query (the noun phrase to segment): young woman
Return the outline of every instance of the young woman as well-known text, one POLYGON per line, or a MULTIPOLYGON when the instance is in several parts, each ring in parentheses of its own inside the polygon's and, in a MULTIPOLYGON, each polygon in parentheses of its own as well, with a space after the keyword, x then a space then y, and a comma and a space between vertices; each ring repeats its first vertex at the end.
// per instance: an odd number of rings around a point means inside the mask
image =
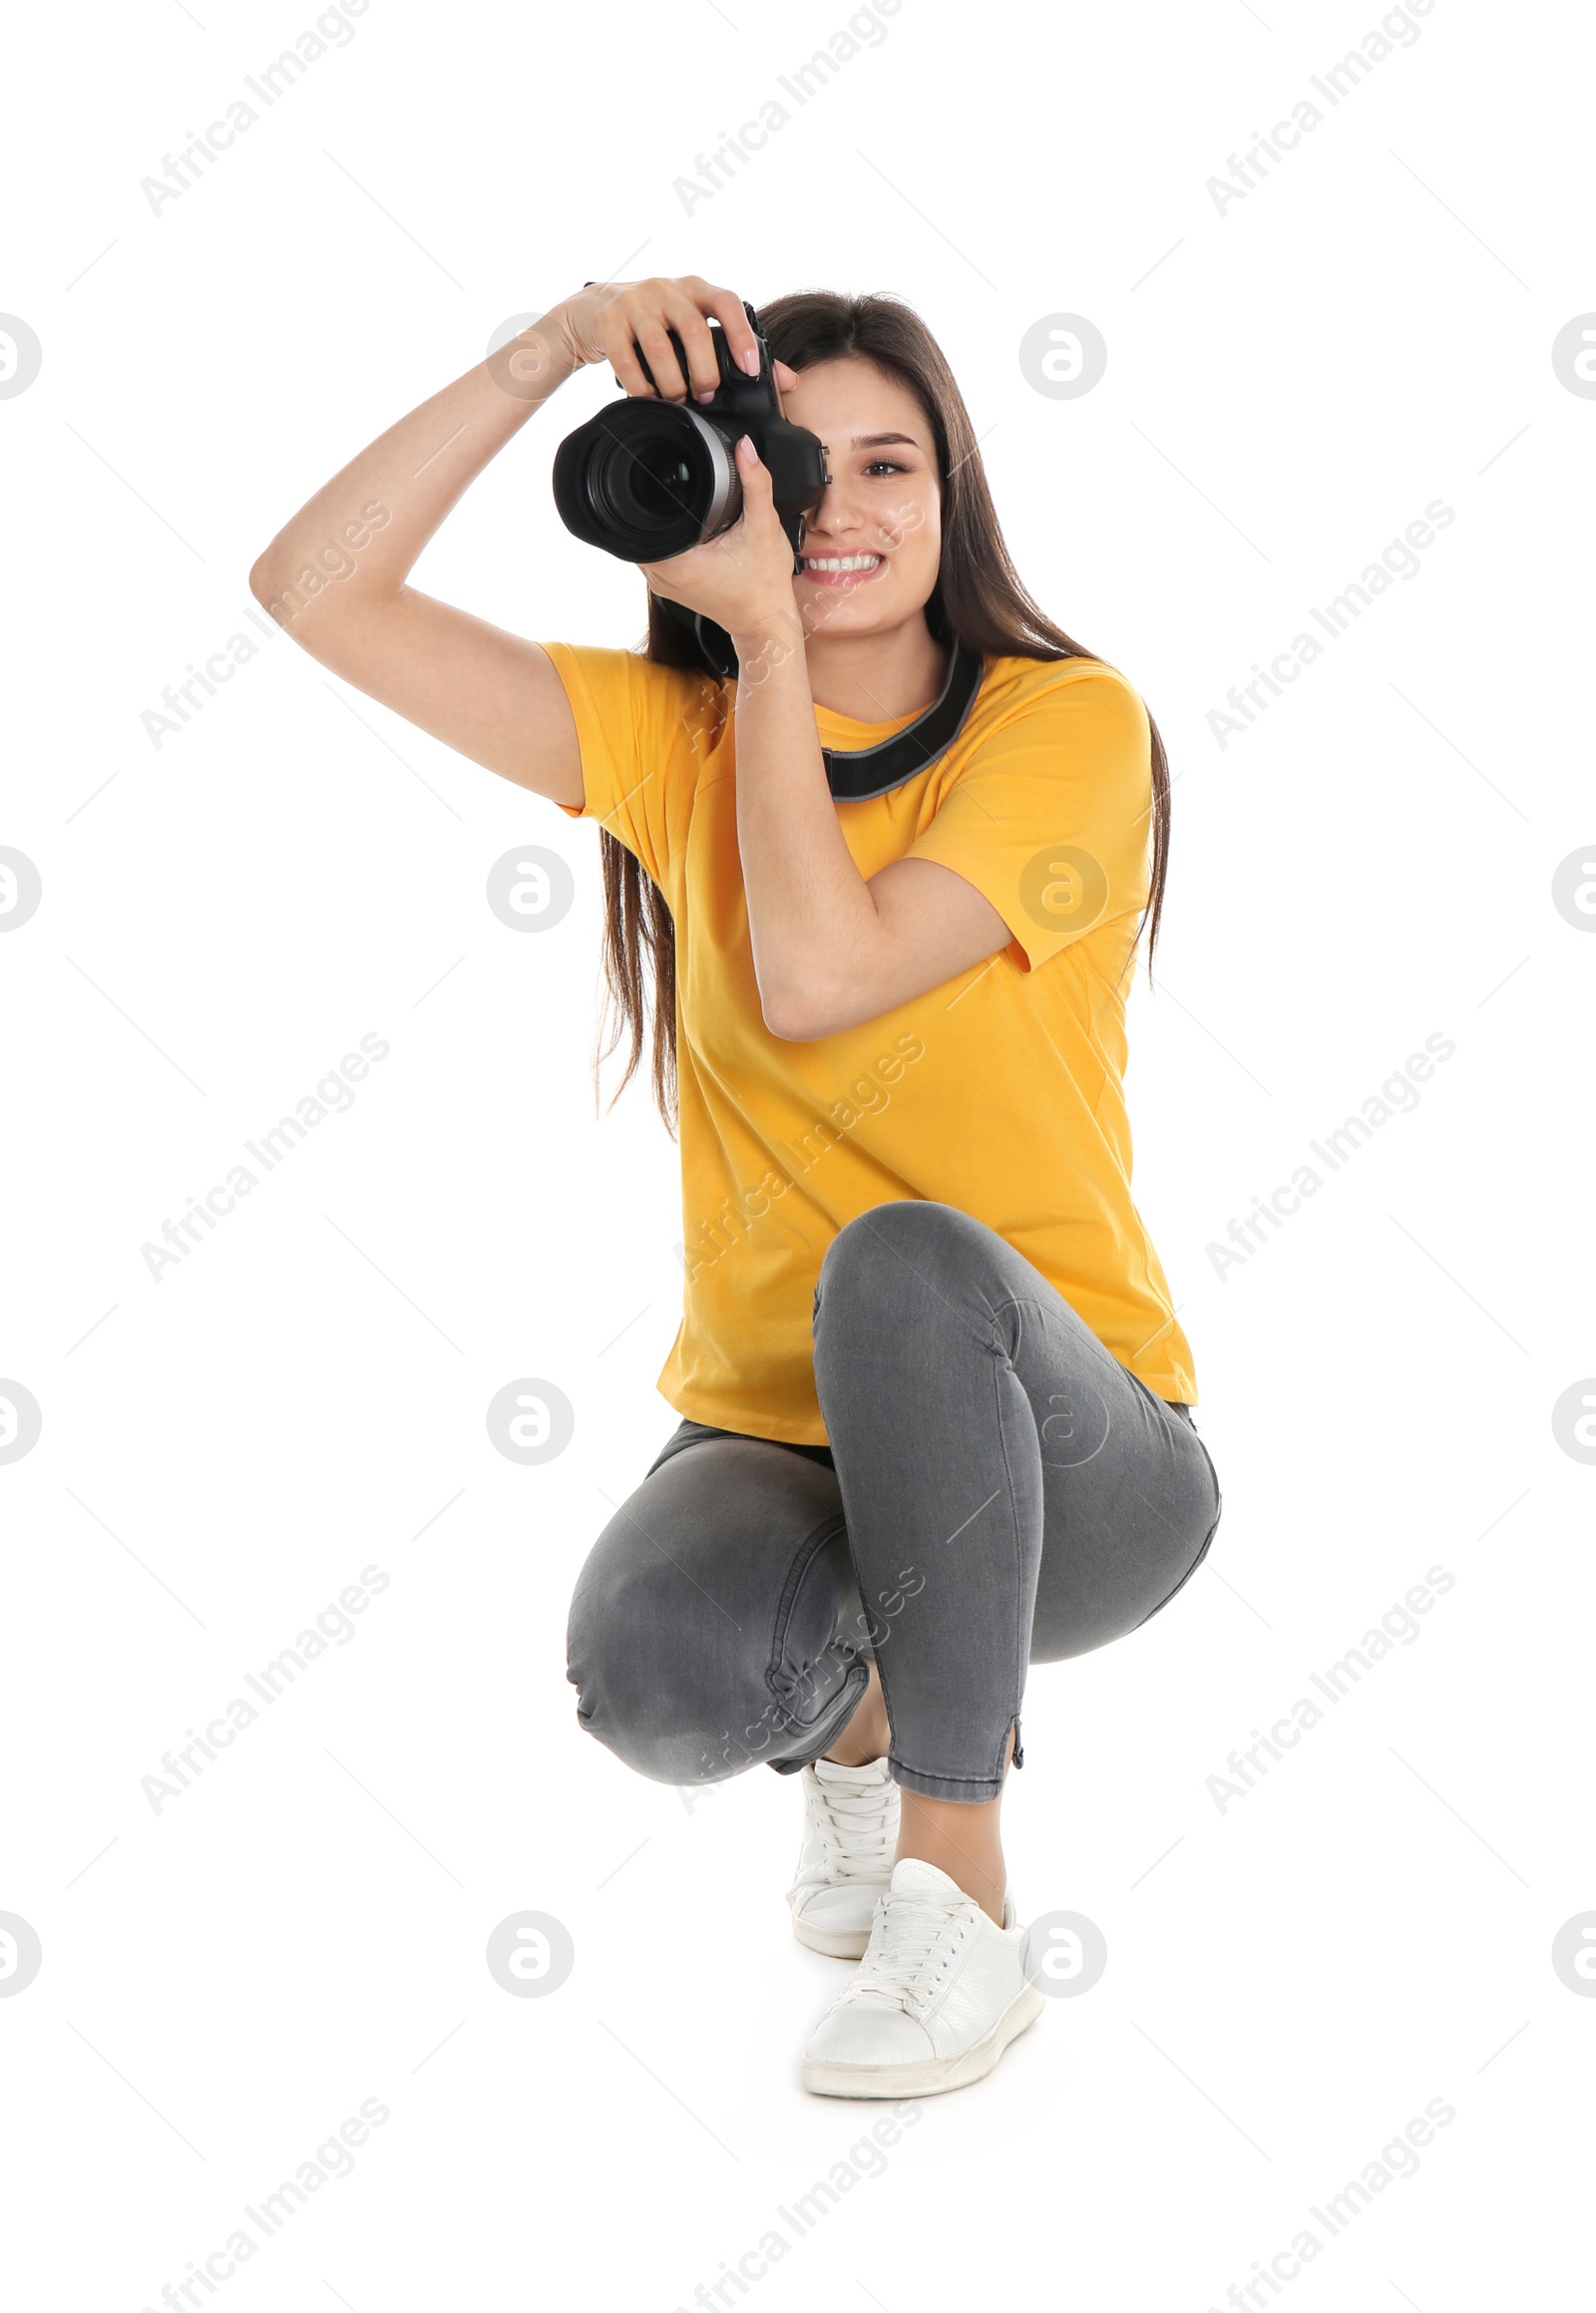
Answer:
POLYGON ((697 278, 588 287, 383 434, 294 516, 250 573, 253 592, 319 661, 471 758, 601 827, 609 979, 637 1066, 651 990, 653 1089, 680 1134, 686 1279, 682 1323, 659 1385, 681 1420, 584 1565, 570 1616, 579 1723, 636 1771, 679 1786, 766 1765, 801 1778, 807 1814, 790 1918, 804 1945, 859 1964, 808 2042, 801 2078, 816 2094, 893 2098, 955 2089, 986 2074, 1043 2005, 1001 1857, 998 1814, 1029 1663, 1063 1660, 1127 1634, 1167 1604, 1206 1552, 1221 1511, 1214 1469, 1192 1423, 1193 1361, 1131 1195, 1123 1007, 1141 928, 1155 938, 1167 856, 1168 782, 1162 745, 1133 686, 1052 624, 1024 592, 1004 550, 964 401, 924 323, 893 298, 793 294, 759 312, 787 417, 827 444, 827 483, 795 559, 748 438, 736 447, 742 514, 730 530, 643 573, 651 593, 646 653, 523 640, 410 588, 408 571, 463 490, 578 366, 607 360, 627 393, 707 400, 718 384, 710 315, 747 370, 760 360, 740 299, 697 278), (737 674, 716 676, 688 611, 729 635, 737 674))

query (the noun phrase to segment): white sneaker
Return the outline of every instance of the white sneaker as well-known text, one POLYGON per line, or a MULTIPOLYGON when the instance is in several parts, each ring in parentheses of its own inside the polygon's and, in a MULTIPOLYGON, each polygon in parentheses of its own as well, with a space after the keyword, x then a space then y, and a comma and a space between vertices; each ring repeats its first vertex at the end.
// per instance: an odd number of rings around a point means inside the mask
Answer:
POLYGON ((974 2082, 993 2070, 1006 2046, 1041 2013, 1045 1998, 1031 1978, 1028 1935, 1006 1894, 1002 1929, 940 1869, 920 1860, 899 1861, 878 1907, 865 1957, 853 1981, 816 2028, 803 2055, 802 2085, 812 2093, 853 2098, 905 2098, 941 2093, 974 2082))
POLYGON ((795 1883, 787 1895, 797 1939, 809 1948, 835 1957, 860 1959, 867 1949, 876 1902, 888 1889, 899 1831, 900 1801, 885 1758, 857 1766, 846 1766, 822 1758, 804 1767, 805 1827, 795 1883))

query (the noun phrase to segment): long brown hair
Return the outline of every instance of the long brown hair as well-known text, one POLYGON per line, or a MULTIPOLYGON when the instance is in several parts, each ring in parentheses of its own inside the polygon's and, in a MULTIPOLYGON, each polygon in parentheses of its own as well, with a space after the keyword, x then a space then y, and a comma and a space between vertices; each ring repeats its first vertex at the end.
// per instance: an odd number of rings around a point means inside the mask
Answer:
MULTIPOLYGON (((824 360, 866 358, 906 387, 918 400, 933 431, 942 501, 942 543, 938 580, 924 608, 928 627, 939 643, 961 640, 978 654, 1050 660, 1095 656, 1049 619, 1026 591, 1010 560, 991 495, 969 412, 942 350, 921 317, 895 296, 806 291, 780 297, 759 310, 758 321, 773 357, 800 371, 824 360)), ((600 829, 606 931, 602 959, 608 1042, 595 1056, 595 1075, 625 1033, 630 1047, 611 1105, 638 1066, 646 1021, 650 1022, 652 1090, 666 1127, 674 1131, 677 1113, 674 926, 663 894, 617 838, 600 829)), ((1158 933, 1167 871, 1170 811, 1167 757, 1157 726, 1150 721, 1153 841, 1149 899, 1142 921, 1150 964, 1158 933)), ((712 673, 689 626, 650 595, 645 656, 654 663, 712 673)))

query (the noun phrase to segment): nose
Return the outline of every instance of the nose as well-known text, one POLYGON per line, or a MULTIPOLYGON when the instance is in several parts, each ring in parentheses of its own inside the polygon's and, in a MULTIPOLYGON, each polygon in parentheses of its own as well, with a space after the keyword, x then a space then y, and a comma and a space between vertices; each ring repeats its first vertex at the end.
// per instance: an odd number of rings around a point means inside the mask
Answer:
POLYGON ((819 535, 832 539, 855 533, 861 528, 861 515, 857 504, 850 501, 841 485, 832 479, 828 484, 811 515, 807 518, 806 528, 810 535, 819 535))
POLYGON ((840 551, 886 552, 900 542, 890 516, 883 520, 883 510, 871 506, 851 484, 847 477, 830 480, 812 514, 806 520, 806 535, 840 551))

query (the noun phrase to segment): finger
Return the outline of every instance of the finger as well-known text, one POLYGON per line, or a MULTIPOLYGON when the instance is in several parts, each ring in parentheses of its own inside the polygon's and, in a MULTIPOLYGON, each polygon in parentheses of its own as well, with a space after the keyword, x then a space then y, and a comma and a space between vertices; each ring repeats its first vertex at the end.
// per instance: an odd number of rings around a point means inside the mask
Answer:
POLYGON ((628 314, 625 301, 621 300, 605 313, 596 335, 603 358, 608 361, 618 382, 627 394, 636 397, 651 397, 654 393, 638 362, 634 340, 634 326, 628 314))
POLYGON ((690 389, 683 362, 670 343, 667 332, 676 326, 675 308, 680 304, 679 284, 672 280, 656 276, 641 285, 644 295, 638 300, 637 333, 639 344, 662 397, 672 400, 686 399, 690 389))
POLYGON ((688 293, 682 292, 669 302, 667 313, 669 324, 681 339, 687 357, 690 389, 698 400, 709 400, 720 386, 720 372, 712 334, 698 305, 688 293))
POLYGON ((637 341, 660 395, 667 400, 679 401, 686 398, 688 389, 667 334, 665 320, 651 312, 639 321, 636 330, 637 341))
POLYGON ((791 391, 799 382, 800 372, 779 359, 773 363, 776 384, 779 390, 784 393, 791 391))
POLYGON ((758 343, 748 323, 741 299, 731 290, 712 288, 703 283, 708 309, 721 322, 734 361, 749 375, 757 375, 759 366, 758 343))
POLYGON ((757 508, 770 506, 773 502, 773 479, 770 471, 759 458, 751 436, 744 434, 738 438, 735 453, 745 502, 757 508))

